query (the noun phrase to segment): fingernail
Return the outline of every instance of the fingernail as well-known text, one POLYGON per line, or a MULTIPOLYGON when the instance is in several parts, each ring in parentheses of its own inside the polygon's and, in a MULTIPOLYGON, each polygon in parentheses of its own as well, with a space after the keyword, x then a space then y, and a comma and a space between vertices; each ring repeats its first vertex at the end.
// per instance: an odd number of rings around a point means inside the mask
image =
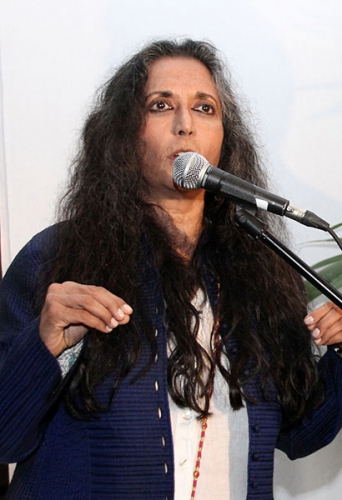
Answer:
POLYGON ((123 311, 121 311, 123 310, 119 308, 117 311, 117 316, 121 319, 125 318, 123 317, 125 316, 123 311))
POLYGON ((112 318, 111 321, 111 323, 110 323, 113 328, 117 327, 118 325, 118 321, 114 318, 112 318))
POLYGON ((315 328, 311 333, 312 336, 315 340, 320 334, 320 330, 317 328, 315 328))
POLYGON ((127 314, 131 314, 133 311, 133 309, 128 304, 124 304, 122 307, 122 308, 127 314))
POLYGON ((107 325, 106 326, 106 330, 109 332, 111 332, 113 329, 111 326, 107 325))
POLYGON ((320 338, 315 340, 314 341, 316 345, 320 345, 322 341, 320 338))
POLYGON ((311 325, 314 321, 314 318, 311 316, 306 316, 304 319, 304 323, 307 325, 311 325))

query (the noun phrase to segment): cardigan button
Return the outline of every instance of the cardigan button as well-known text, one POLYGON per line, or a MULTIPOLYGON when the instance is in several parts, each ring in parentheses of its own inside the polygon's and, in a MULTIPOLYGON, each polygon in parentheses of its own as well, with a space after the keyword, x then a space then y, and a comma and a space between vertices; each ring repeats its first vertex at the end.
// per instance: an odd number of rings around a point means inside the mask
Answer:
POLYGON ((158 408, 158 417, 160 420, 162 416, 162 412, 161 408, 158 408))
POLYGON ((188 407, 184 412, 182 418, 187 421, 192 420, 193 417, 192 414, 191 410, 188 407))
POLYGON ((260 455, 259 455, 256 453, 252 453, 252 457, 251 455, 252 461, 256 462, 260 460, 260 455))
POLYGON ((155 381, 155 391, 158 392, 159 388, 159 386, 158 381, 155 381))
POLYGON ((251 488, 253 489, 257 489, 258 487, 258 483, 257 483, 253 481, 251 484, 251 488))
POLYGON ((256 424, 252 426, 253 431, 257 433, 261 432, 260 431, 260 426, 257 424, 256 424))

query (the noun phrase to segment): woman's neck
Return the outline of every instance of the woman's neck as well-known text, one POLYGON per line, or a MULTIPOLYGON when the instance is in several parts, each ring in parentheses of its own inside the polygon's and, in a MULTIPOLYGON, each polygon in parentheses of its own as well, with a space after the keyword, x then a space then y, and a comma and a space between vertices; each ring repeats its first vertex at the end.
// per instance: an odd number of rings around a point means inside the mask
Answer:
POLYGON ((185 258, 190 260, 199 241, 203 227, 203 221, 204 199, 199 198, 194 200, 185 199, 179 200, 165 200, 162 204, 154 205, 155 214, 159 222, 165 229, 174 243, 174 248, 185 258))

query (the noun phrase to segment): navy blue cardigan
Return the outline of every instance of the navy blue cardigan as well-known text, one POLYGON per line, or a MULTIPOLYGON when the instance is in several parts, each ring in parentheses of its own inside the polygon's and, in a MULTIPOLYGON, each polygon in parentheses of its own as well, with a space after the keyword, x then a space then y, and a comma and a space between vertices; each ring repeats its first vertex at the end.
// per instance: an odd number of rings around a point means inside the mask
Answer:
MULTIPOLYGON (((148 347, 144 346, 140 361, 129 376, 121 384, 113 401, 110 411, 91 421, 77 421, 67 414, 61 401, 66 380, 62 380, 59 365, 40 339, 38 329, 39 319, 33 315, 31 304, 41 266, 50 254, 53 229, 49 228, 33 238, 18 255, 4 278, 0 290, 0 463, 19 462, 6 498, 18 500, 88 500, 172 500, 174 467, 171 427, 168 407, 166 333, 163 321, 163 299, 154 268, 148 271, 145 282, 146 305, 154 325, 158 344, 158 352, 154 364, 148 373, 131 384, 132 376, 145 365, 150 353, 148 347)), ((280 448, 292 459, 307 455, 329 443, 336 435, 342 424, 342 361, 332 348, 320 361, 320 367, 326 382, 326 400, 312 416, 287 433, 281 434, 282 413, 277 400, 266 402, 261 397, 258 380, 251 381, 246 391, 259 401, 257 405, 247 404, 249 422, 248 499, 271 500, 273 496, 273 465, 275 447, 280 448)), ((99 388, 99 399, 105 398, 108 392, 109 380, 99 388)), ((211 301, 215 284, 212 277, 207 284, 211 301)))

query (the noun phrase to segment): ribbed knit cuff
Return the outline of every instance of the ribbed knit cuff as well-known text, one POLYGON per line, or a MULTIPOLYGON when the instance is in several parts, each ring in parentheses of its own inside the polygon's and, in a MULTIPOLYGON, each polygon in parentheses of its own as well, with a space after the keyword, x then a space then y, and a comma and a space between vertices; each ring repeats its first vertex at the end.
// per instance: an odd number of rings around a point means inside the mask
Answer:
POLYGON ((43 343, 39 334, 39 318, 37 318, 24 330, 15 336, 8 351, 2 361, 0 372, 0 461, 12 462, 19 460, 34 447, 37 441, 41 424, 45 415, 57 397, 62 386, 61 370, 57 361, 43 343))

